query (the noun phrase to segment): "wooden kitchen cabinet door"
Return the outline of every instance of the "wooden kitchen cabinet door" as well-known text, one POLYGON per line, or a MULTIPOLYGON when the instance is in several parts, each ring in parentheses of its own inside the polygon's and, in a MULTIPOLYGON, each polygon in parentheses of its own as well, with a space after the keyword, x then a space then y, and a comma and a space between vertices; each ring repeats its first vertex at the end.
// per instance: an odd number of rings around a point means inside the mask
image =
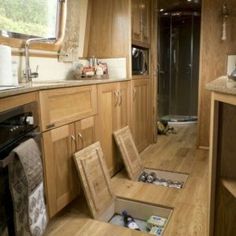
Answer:
POLYGON ((143 150, 148 146, 150 141, 149 142, 150 123, 151 121, 150 116, 149 85, 149 80, 147 79, 136 79, 132 81, 132 103, 131 107, 132 111, 131 110, 132 114, 131 124, 132 132, 134 139, 136 145, 139 152, 143 150))
POLYGON ((75 166, 73 160, 73 154, 75 151, 75 131, 74 124, 69 124, 43 133, 44 164, 44 170, 46 186, 47 203, 49 212, 49 217, 52 217, 75 198, 79 191, 79 184, 75 166))
POLYGON ((141 23, 142 39, 142 42, 148 44, 150 43, 150 12, 151 14, 150 5, 150 0, 141 0, 142 4, 141 5, 141 14, 142 18, 141 23))
POLYGON ((97 110, 96 101, 97 94, 96 85, 89 85, 91 86, 86 86, 66 88, 62 88, 40 91, 40 98, 41 120, 41 127, 42 131, 58 127, 75 121, 81 119, 92 116, 92 115, 96 114, 97 110))
POLYGON ((95 132, 95 117, 93 116, 91 117, 89 117, 76 122, 75 125, 76 143, 76 151, 78 151, 92 144, 96 141, 95 132))
POLYGON ((116 130, 120 129, 128 125, 129 124, 130 114, 130 83, 128 82, 121 82, 119 86, 119 97, 120 95, 119 102, 119 114, 120 120, 119 125, 118 125, 116 130))
POLYGON ((104 152, 104 156, 109 172, 112 177, 117 171, 115 147, 115 144, 112 137, 113 130, 118 127, 119 117, 118 109, 119 97, 118 95, 119 83, 110 83, 108 84, 98 85, 98 115, 96 121, 97 121, 96 130, 96 135, 101 144, 103 152, 104 152))
POLYGON ((99 85, 98 88, 98 112, 96 130, 96 136, 98 141, 100 141, 104 153, 104 157, 110 174, 112 176, 120 169, 122 161, 119 155, 119 152, 113 138, 113 132, 119 129, 128 125, 129 121, 129 99, 129 82, 122 82, 118 83, 114 83, 99 85))
POLYGON ((87 27, 89 27, 88 48, 88 52, 87 57, 91 57, 94 56, 103 58, 122 57, 127 57, 130 49, 129 41, 129 37, 131 28, 130 19, 130 5, 129 1, 125 0, 91 0, 90 3, 91 7, 90 22, 87 27))
POLYGON ((142 41, 141 26, 141 13, 140 8, 141 0, 132 0, 132 40, 137 41, 142 41))
POLYGON ((151 7, 150 0, 132 0, 132 41, 134 45, 148 47, 148 46, 150 42, 150 21, 151 7))

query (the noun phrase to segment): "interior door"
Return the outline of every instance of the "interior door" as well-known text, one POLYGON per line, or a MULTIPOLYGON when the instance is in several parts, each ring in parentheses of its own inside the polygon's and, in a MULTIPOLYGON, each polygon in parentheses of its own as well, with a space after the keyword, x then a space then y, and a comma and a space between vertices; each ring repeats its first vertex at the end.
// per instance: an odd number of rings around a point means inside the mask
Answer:
POLYGON ((159 38, 159 63, 160 61, 159 80, 158 94, 159 100, 159 116, 162 117, 168 115, 193 116, 197 116, 198 100, 198 88, 199 66, 199 56, 200 34, 200 16, 196 15, 173 15, 161 15, 159 22, 160 29, 159 38))
POLYGON ((192 89, 191 91, 192 75, 192 16, 172 16, 172 31, 171 36, 172 44, 171 67, 171 73, 172 71, 171 80, 171 91, 170 110, 170 114, 175 115, 190 115, 191 103, 192 89))

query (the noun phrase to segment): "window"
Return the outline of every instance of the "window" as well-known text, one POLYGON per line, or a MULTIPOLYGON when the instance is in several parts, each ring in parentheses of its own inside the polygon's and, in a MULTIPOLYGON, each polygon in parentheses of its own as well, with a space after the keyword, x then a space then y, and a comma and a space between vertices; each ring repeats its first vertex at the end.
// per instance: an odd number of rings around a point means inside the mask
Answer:
POLYGON ((43 37, 57 37, 57 23, 59 4, 60 0, 1 0, 0 5, 0 30, 2 31, 2 35, 8 36, 15 38, 26 38, 30 36, 43 37))

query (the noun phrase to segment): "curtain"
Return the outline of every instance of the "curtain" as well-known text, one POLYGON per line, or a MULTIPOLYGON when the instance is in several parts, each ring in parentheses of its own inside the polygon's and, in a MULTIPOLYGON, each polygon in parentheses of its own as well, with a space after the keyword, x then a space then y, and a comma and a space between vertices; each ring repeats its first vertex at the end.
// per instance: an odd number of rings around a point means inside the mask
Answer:
POLYGON ((78 61, 79 57, 79 29, 80 25, 79 14, 79 4, 80 0, 67 0, 66 3, 67 4, 66 11, 66 19, 65 34, 60 52, 59 61, 70 62, 78 61))

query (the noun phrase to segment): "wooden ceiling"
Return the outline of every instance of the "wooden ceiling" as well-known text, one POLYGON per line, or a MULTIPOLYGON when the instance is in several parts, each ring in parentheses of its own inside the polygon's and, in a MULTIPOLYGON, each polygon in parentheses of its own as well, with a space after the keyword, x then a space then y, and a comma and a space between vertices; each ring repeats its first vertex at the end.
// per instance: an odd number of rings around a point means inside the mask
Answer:
POLYGON ((199 11, 201 10, 201 0, 166 0, 159 0, 159 5, 160 9, 164 9, 164 11, 199 11))

